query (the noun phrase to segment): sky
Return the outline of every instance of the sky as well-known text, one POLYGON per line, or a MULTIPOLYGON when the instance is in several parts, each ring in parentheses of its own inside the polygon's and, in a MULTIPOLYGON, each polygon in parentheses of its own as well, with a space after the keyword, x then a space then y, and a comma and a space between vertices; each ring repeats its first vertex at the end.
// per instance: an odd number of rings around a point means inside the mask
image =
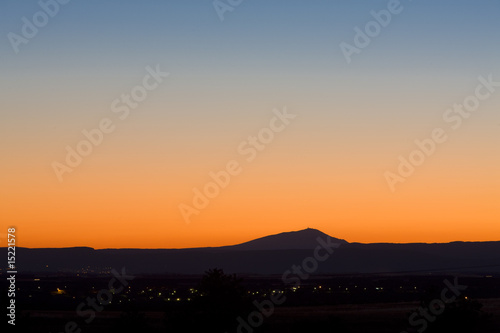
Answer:
POLYGON ((7 0, 0 2, 0 115, 0 153, 1 242, 6 241, 6 228, 16 227, 17 247, 175 248, 231 245, 267 235, 310 227, 351 242, 432 242, 500 240, 500 86, 499 1, 422 0, 360 1, 293 0, 149 1, 23 1, 7 0), (455 109, 466 102, 473 111, 455 109), (93 133, 94 144, 82 133, 93 133))

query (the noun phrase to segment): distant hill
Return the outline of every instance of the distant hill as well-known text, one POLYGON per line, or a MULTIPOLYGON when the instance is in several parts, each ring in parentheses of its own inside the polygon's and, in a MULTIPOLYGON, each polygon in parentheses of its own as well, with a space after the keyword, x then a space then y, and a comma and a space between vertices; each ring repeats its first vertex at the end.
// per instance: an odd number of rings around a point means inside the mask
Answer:
POLYGON ((222 249, 233 250, 276 250, 299 249, 308 249, 313 250, 318 244, 317 239, 318 237, 325 238, 330 237, 332 242, 343 244, 347 243, 345 240, 334 238, 316 229, 308 228, 303 230, 290 232, 285 232, 260 238, 240 244, 232 246, 221 247, 222 249))
MULTIPOLYGON (((371 244, 349 243, 344 240, 331 237, 314 228, 268 236, 237 245, 211 248, 171 249, 110 249, 96 250, 84 247, 47 249, 16 248, 16 259, 19 273, 80 274, 106 273, 111 268, 120 269, 124 267, 133 274, 200 274, 209 269, 218 267, 229 273, 268 274, 282 274, 293 265, 301 265, 304 259, 315 255, 315 248, 321 243, 337 243, 341 245, 333 251, 325 261, 319 262, 314 274, 356 274, 375 273, 400 274, 441 272, 456 273, 500 274, 500 242, 457 242, 441 244, 371 244)), ((323 249, 321 255, 326 253, 323 249)))

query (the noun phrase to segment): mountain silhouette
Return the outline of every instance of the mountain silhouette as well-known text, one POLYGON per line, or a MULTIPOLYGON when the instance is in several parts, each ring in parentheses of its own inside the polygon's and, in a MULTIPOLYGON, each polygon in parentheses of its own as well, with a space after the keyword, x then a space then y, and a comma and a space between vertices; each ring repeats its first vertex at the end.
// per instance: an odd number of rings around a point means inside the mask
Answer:
MULTIPOLYGON (((432 244, 420 243, 402 244, 380 243, 371 244, 351 243, 344 240, 331 237, 317 229, 309 229, 267 236, 236 245, 219 247, 178 249, 107 249, 97 250, 87 247, 30 249, 31 248, 16 248, 16 261, 22 263, 18 269, 18 273, 75 274, 108 274, 111 267, 119 270, 123 267, 133 274, 200 274, 214 267, 221 268, 228 273, 253 274, 282 274, 293 266, 302 264, 305 259, 314 257, 319 244, 334 243, 339 245, 321 262, 312 274, 351 274, 394 273, 400 274, 440 272, 453 273, 477 273, 481 274, 500 273, 500 242, 457 242, 432 244)), ((326 253, 323 249, 322 256, 326 253)))
POLYGON ((275 250, 298 249, 314 249, 318 244, 317 238, 319 237, 323 239, 330 238, 332 242, 342 244, 348 243, 345 240, 334 238, 316 229, 308 228, 307 229, 296 231, 279 233, 281 234, 270 235, 237 245, 222 247, 223 249, 244 250, 275 250))

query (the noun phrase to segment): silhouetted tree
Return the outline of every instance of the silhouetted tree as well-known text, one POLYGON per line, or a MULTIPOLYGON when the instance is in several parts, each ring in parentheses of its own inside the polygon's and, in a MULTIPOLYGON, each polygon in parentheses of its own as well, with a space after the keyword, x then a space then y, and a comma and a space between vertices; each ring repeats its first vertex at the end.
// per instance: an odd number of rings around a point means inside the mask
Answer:
POLYGON ((167 332, 187 332, 185 331, 216 333, 236 331, 237 324, 237 316, 245 316, 251 309, 251 304, 250 299, 246 297, 246 293, 241 283, 242 280, 233 275, 228 275, 224 273, 222 269, 215 268, 206 271, 197 287, 200 295, 192 299, 189 305, 176 310, 167 312, 166 317, 167 332))

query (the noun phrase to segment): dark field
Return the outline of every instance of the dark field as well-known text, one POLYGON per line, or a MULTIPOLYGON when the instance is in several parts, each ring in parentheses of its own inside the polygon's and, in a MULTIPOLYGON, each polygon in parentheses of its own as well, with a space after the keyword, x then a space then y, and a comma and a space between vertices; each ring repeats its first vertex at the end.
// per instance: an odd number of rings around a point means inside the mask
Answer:
MULTIPOLYGON (((231 276, 222 275, 209 279, 198 276, 136 276, 123 291, 113 290, 109 304, 91 306, 88 299, 106 299, 110 276, 69 277, 65 276, 26 276, 18 278, 16 327, 23 332, 66 332, 81 332, 311 332, 419 332, 496 332, 500 332, 500 278, 493 276, 375 276, 317 276, 304 281, 299 287, 283 285, 280 276, 240 276, 234 281, 231 276), (443 289, 447 288, 445 280, 460 285, 462 289, 454 302, 449 302, 441 314, 436 308, 437 316, 429 313, 430 319, 426 325, 421 321, 412 326, 408 323, 409 315, 421 307, 430 309, 433 301, 441 298, 443 289), (279 299, 280 305, 272 303, 272 299, 279 299)), ((449 291, 447 297, 454 295, 449 291)))

